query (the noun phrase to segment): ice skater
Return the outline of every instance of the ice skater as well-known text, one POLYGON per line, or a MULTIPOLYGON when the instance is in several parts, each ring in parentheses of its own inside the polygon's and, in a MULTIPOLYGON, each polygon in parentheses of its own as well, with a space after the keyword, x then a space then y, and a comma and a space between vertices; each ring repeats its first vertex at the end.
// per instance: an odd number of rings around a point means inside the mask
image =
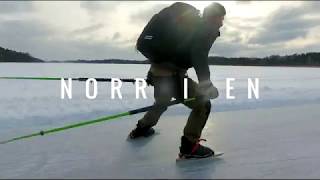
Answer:
POLYGON ((183 100, 183 92, 184 78, 188 78, 188 97, 195 97, 196 100, 183 103, 192 110, 190 115, 184 128, 180 149, 179 157, 187 159, 192 158, 205 158, 215 155, 214 151, 208 147, 199 144, 202 131, 205 125, 211 110, 211 104, 210 99, 216 99, 219 94, 217 89, 211 81, 208 60, 209 51, 215 41, 220 35, 219 29, 223 26, 223 22, 226 11, 224 7, 218 3, 213 3, 205 7, 201 16, 200 11, 189 4, 178 2, 162 10, 153 16, 142 32, 137 42, 137 48, 144 56, 150 60, 151 64, 150 68, 148 72, 147 80, 154 88, 155 108, 147 112, 138 122, 135 129, 133 129, 129 135, 129 139, 135 139, 139 137, 147 137, 155 133, 152 127, 156 125, 160 117, 167 109, 165 105, 173 98, 183 100), (187 70, 192 67, 195 69, 199 83, 198 83, 187 77, 187 70))

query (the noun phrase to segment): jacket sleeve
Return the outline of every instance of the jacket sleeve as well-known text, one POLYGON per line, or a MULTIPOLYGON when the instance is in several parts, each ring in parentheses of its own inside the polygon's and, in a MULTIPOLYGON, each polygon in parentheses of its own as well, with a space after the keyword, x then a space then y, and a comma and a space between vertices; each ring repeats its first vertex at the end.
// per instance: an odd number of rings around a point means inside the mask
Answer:
POLYGON ((208 62, 208 55, 210 48, 206 47, 206 44, 202 42, 202 43, 198 41, 193 46, 191 50, 191 58, 192 64, 194 68, 198 78, 199 83, 201 84, 205 84, 211 82, 210 79, 210 72, 208 62))

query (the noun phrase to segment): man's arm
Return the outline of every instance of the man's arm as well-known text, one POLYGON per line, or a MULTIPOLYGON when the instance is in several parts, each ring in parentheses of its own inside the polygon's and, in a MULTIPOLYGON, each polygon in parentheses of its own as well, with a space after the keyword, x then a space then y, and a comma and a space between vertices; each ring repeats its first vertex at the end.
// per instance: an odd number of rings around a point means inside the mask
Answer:
POLYGON ((193 46, 191 50, 191 58, 192 64, 195 70, 200 84, 206 84, 211 83, 210 76, 210 72, 208 62, 208 53, 210 48, 207 47, 202 44, 204 43, 196 42, 193 46))
POLYGON ((217 98, 219 94, 217 88, 213 86, 213 85, 210 79, 210 71, 208 61, 208 57, 209 51, 212 45, 212 44, 209 39, 201 39, 199 38, 193 45, 193 46, 191 50, 191 58, 192 64, 196 72, 198 78, 199 84, 199 90, 205 100, 209 99, 213 99, 217 98))

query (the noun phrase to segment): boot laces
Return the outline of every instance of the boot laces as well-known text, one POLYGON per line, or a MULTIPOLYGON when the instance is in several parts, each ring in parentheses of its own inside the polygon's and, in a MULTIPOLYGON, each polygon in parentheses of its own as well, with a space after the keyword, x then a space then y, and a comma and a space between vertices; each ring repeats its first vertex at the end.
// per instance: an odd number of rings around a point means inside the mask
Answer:
POLYGON ((200 142, 202 141, 206 141, 206 139, 198 139, 196 143, 193 147, 191 153, 192 155, 200 146, 200 142))

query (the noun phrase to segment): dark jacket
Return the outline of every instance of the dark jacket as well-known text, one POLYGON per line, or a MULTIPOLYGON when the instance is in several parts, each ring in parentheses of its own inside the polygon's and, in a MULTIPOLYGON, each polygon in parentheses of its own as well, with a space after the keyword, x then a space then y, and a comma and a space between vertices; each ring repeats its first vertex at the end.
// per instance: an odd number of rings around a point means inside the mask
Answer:
POLYGON ((208 55, 211 48, 216 39, 216 38, 220 36, 219 28, 216 28, 213 24, 209 25, 205 23, 201 20, 196 31, 195 32, 192 38, 183 50, 183 51, 178 53, 176 58, 179 59, 174 63, 178 68, 187 69, 192 67, 195 69, 199 82, 204 82, 210 80, 210 72, 208 62, 208 55))
POLYGON ((215 41, 218 36, 219 38, 220 34, 219 29, 214 27, 212 24, 210 28, 209 26, 203 23, 202 26, 197 32, 194 37, 190 47, 190 62, 195 70, 199 81, 200 83, 203 82, 210 80, 210 72, 208 62, 208 56, 210 49, 215 41))
MULTIPOLYGON (((208 62, 208 55, 211 47, 218 36, 220 35, 219 28, 213 24, 209 24, 205 22, 200 16, 192 16, 190 20, 191 21, 187 21, 187 26, 183 24, 183 29, 176 29, 175 27, 172 33, 167 28, 164 34, 165 34, 163 40, 160 34, 158 40, 155 37, 154 40, 145 40, 145 38, 148 33, 153 34, 152 23, 147 25, 143 32, 140 36, 138 40, 137 47, 141 47, 140 52, 146 56, 150 60, 152 65, 156 65, 158 67, 163 67, 160 69, 166 69, 175 71, 186 70, 193 67, 197 74, 199 82, 202 83, 210 81, 210 74, 208 62), (144 49, 144 48, 151 52, 143 53, 144 49), (185 29, 187 27, 191 27, 189 32, 189 29, 185 29), (140 43, 141 46, 138 45, 140 41, 145 43, 140 43), (174 46, 177 42, 179 46, 174 46)), ((161 30, 162 27, 156 26, 156 30, 161 30)), ((173 25, 168 27, 174 27, 173 25)))

